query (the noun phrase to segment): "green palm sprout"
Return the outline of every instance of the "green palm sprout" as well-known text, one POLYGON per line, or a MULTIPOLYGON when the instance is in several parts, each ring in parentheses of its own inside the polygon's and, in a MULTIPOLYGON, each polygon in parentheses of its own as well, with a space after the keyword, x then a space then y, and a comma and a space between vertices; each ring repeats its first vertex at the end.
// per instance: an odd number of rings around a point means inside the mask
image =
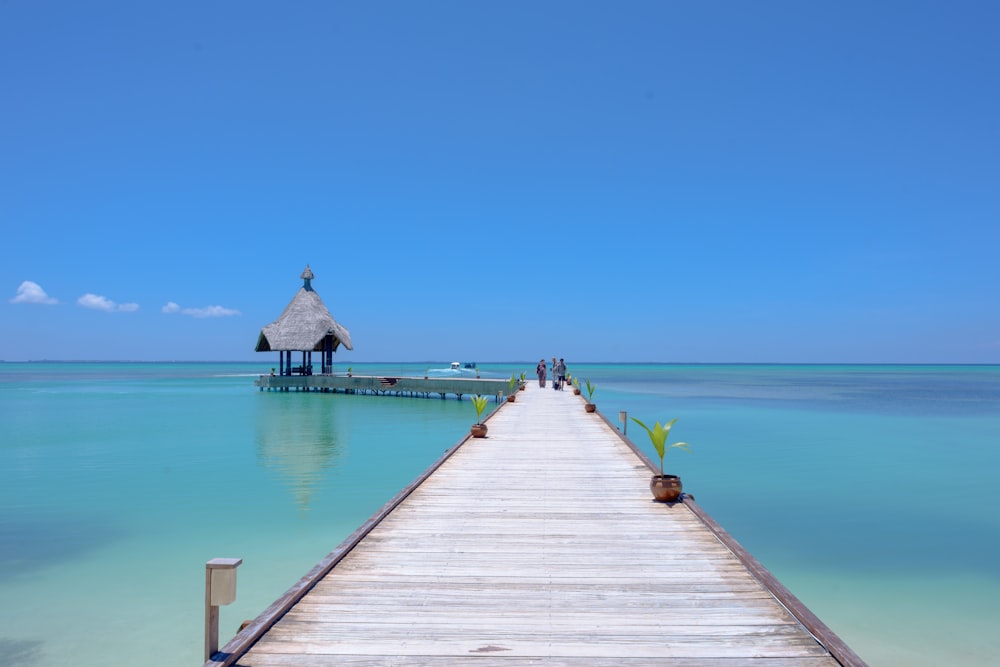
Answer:
POLYGON ((477 412, 477 424, 482 424, 482 415, 487 406, 488 400, 488 396, 477 395, 471 398, 471 400, 477 412))
POLYGON ((657 421, 652 429, 651 429, 638 419, 633 417, 633 421, 645 429, 659 457, 660 463, 660 475, 664 475, 663 464, 664 457, 667 449, 674 448, 678 448, 690 453, 690 445, 685 442, 676 442, 668 445, 666 444, 671 428, 678 419, 676 418, 671 420, 664 425, 662 425, 657 421))

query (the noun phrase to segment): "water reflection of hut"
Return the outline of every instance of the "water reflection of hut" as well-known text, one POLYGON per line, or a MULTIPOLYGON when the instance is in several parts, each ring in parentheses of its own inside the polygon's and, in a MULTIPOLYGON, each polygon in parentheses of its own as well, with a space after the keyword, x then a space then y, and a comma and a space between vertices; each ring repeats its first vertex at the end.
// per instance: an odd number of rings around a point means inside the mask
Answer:
POLYGON ((312 352, 319 352, 322 356, 322 374, 332 373, 333 354, 342 343, 349 350, 353 350, 349 332, 335 321, 319 296, 310 285, 314 275, 308 265, 300 276, 304 284, 276 321, 264 327, 261 331, 255 348, 257 352, 279 351, 280 355, 279 363, 282 375, 312 375, 312 352), (302 351, 302 363, 293 369, 291 352, 302 351))
POLYGON ((350 422, 350 413, 339 401, 299 401, 289 396, 288 400, 275 400, 261 401, 257 413, 256 433, 258 462, 266 468, 276 472, 281 481, 287 486, 300 510, 309 511, 313 501, 330 483, 332 478, 338 474, 349 438, 347 429, 350 422))

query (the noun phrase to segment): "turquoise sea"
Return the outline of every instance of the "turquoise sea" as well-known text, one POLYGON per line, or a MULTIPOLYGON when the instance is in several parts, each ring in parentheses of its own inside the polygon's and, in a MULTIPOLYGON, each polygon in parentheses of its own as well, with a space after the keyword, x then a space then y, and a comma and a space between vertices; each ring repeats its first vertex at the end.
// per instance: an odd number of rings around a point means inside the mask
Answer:
MULTIPOLYGON (((237 601, 221 610, 223 644, 243 620, 253 618, 464 434, 475 415, 468 400, 258 392, 251 382, 273 364, 268 362, 220 364, 60 363, 0 363, 0 665, 12 667, 114 665, 136 660, 167 667, 202 663, 204 562, 214 557, 242 557, 237 601)), ((1000 465, 1000 366, 824 366, 571 364, 570 372, 594 382, 597 407, 615 423, 621 410, 648 421, 679 418, 673 435, 692 444, 693 453, 669 452, 666 466, 714 517, 871 665, 994 665, 1000 650, 1000 501, 992 480, 1000 465)), ((356 374, 408 375, 443 364, 354 364, 356 374)), ((486 373, 531 372, 533 363, 479 364, 486 373)), ((640 444, 645 434, 632 423, 627 433, 640 444)))

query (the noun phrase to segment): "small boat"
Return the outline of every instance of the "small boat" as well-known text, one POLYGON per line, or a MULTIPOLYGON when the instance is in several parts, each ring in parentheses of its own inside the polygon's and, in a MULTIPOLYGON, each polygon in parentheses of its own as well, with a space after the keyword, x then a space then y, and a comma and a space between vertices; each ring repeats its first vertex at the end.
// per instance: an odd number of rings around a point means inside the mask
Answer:
POLYGON ((473 362, 467 362, 461 363, 456 361, 450 363, 449 368, 432 369, 428 369, 427 376, 448 377, 474 377, 478 376, 477 364, 473 362))

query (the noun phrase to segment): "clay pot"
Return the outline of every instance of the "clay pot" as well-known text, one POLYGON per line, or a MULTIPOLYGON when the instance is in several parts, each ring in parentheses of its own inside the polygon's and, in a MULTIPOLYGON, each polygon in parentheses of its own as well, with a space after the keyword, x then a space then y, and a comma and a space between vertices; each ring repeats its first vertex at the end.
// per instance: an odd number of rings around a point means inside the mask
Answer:
POLYGON ((511 403, 515 402, 516 398, 516 394, 509 394, 507 397, 507 402, 511 402, 511 403))
POLYGON ((594 413, 596 410, 596 404, 590 403, 586 403, 585 406, 585 411, 589 413, 594 413))
POLYGON ((650 485, 650 489, 655 500, 659 502, 673 502, 677 500, 681 494, 683 490, 681 479, 675 475, 655 475, 651 478, 650 485))
POLYGON ((470 430, 472 435, 476 438, 485 438, 488 430, 486 424, 473 424, 470 430))

